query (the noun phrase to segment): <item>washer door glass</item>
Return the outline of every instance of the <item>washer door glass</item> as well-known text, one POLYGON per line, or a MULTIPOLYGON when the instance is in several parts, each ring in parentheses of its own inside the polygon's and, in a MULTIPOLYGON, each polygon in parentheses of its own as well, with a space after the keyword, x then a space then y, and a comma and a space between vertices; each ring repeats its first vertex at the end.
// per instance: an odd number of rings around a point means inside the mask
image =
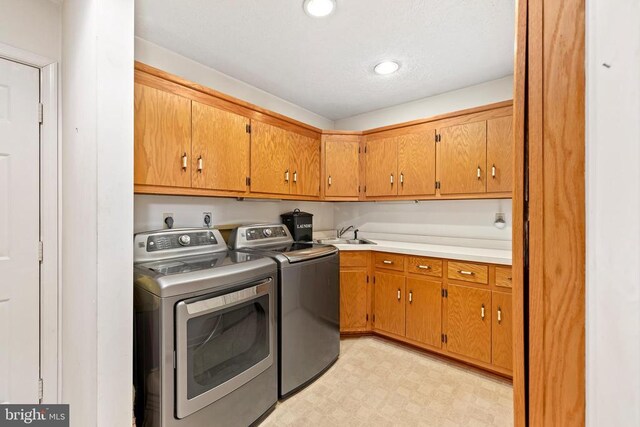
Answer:
POLYGON ((260 298, 226 310, 190 319, 187 323, 187 373, 188 377, 187 396, 190 399, 224 383, 255 365, 269 355, 269 322, 268 311, 269 295, 260 298))

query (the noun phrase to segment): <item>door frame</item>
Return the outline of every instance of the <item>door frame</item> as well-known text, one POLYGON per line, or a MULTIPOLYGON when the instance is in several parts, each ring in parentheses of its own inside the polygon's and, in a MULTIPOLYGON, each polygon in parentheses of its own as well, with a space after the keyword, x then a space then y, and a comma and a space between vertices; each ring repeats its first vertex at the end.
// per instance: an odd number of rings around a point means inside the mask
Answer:
POLYGON ((59 81, 58 63, 54 60, 19 48, 0 43, 0 58, 34 67, 40 69, 40 101, 43 105, 43 121, 40 127, 40 159, 39 163, 40 183, 40 239, 43 243, 43 255, 40 267, 40 375, 42 382, 42 403, 59 403, 61 394, 61 359, 60 355, 61 343, 61 313, 60 306, 61 300, 60 235, 61 230, 60 215, 61 199, 60 184, 60 150, 59 81))

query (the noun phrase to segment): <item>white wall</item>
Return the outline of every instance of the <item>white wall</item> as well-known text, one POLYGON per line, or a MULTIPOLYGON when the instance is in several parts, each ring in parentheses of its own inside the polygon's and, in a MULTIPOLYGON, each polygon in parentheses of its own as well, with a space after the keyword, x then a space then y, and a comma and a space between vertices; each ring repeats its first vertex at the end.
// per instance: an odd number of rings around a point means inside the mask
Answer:
POLYGON ((280 214, 291 211, 296 208, 314 214, 314 230, 327 230, 333 228, 333 207, 331 203, 319 202, 304 202, 269 200, 249 200, 239 201, 235 199, 227 198, 187 197, 144 195, 135 195, 135 232, 139 232, 163 228, 163 213, 174 213, 174 227, 199 227, 203 225, 203 212, 212 212, 212 224, 215 226, 244 223, 269 222, 281 223, 280 214))
POLYGON ((636 0, 594 0, 587 2, 587 159, 586 167, 587 265, 586 353, 587 375, 587 426, 640 426, 640 167, 640 37, 640 3, 636 0))
POLYGON ((335 228, 351 225, 360 230, 359 236, 364 237, 431 243, 462 245, 511 249, 511 199, 492 199, 490 200, 476 200, 401 202, 365 202, 336 203, 334 216, 335 228), (500 230, 493 225, 496 213, 504 213, 507 225, 504 229, 500 230))
POLYGON ((410 102, 335 121, 335 129, 348 130, 364 130, 433 116, 501 101, 513 99, 513 76, 508 76, 503 78, 425 98, 410 102))
POLYGON ((61 55, 61 9, 60 5, 49 0, 0 0, 0 43, 6 44, 16 48, 22 49, 58 62, 61 55))
POLYGON ((71 426, 117 426, 131 425, 132 358, 132 256, 133 208, 133 0, 65 0, 63 4, 62 126, 62 402, 71 404, 71 426))
POLYGON ((203 85, 239 99, 276 112, 316 127, 323 129, 333 129, 334 124, 332 120, 323 117, 283 99, 206 66, 141 38, 135 37, 135 59, 144 63, 203 85))

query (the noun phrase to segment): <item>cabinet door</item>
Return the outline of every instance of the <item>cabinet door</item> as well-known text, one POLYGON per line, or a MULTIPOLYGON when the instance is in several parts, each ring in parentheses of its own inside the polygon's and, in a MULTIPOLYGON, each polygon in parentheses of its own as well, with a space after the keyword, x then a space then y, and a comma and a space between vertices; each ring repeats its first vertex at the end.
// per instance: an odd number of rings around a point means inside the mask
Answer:
POLYGON ((193 101, 192 106, 192 187, 201 188, 244 192, 247 188, 246 179, 249 175, 250 136, 247 130, 250 120, 246 117, 193 101))
POLYGON ((512 191, 512 166, 513 162, 512 153, 513 138, 512 123, 512 115, 495 119, 491 119, 487 121, 487 168, 489 177, 487 179, 487 192, 508 192, 512 191))
POLYGON ((405 289, 405 280, 404 276, 395 274, 383 273, 376 271, 375 276, 375 286, 374 290, 375 296, 375 328, 384 331, 403 336, 405 332, 405 305, 404 301, 405 289))
POLYGON ((366 156, 366 196, 371 197, 397 195, 397 183, 398 179, 397 172, 397 142, 395 138, 381 138, 373 140, 367 142, 366 147, 367 151, 366 156))
POLYGON ((328 197, 358 197, 359 179, 359 141, 356 136, 355 140, 347 140, 328 137, 325 142, 325 195, 328 197))
POLYGON ((251 125, 252 129, 251 138, 251 192, 277 194, 289 194, 291 175, 289 160, 289 139, 288 132, 281 128, 258 121, 252 120, 251 125))
POLYGON ((431 129, 397 137, 398 151, 398 195, 410 196, 427 195, 435 195, 435 130, 431 129))
POLYGON ((290 160, 291 182, 291 194, 310 196, 319 196, 320 192, 320 140, 289 131, 289 146, 290 160))
POLYGON ((482 193, 486 191, 486 121, 453 126, 440 129, 441 140, 439 144, 439 166, 440 194, 463 194, 482 193))
POLYGON ((430 280, 406 278, 406 289, 407 293, 406 302, 406 337, 432 346, 441 347, 442 321, 442 305, 441 282, 430 280))
POLYGON ((513 369, 512 322, 512 299, 511 294, 507 293, 494 291, 492 294, 492 304, 494 312, 492 336, 492 363, 497 366, 511 370, 513 369))
POLYGON ((139 184, 180 187, 191 187, 191 171, 188 157, 191 153, 191 103, 189 99, 137 83, 134 84, 134 183, 139 184))
POLYGON ((447 350, 468 357, 491 364, 491 291, 469 287, 449 284, 448 288, 447 309, 447 350))
POLYGON ((357 271, 340 271, 340 331, 356 331, 365 330, 367 326, 367 270, 361 270, 357 271))

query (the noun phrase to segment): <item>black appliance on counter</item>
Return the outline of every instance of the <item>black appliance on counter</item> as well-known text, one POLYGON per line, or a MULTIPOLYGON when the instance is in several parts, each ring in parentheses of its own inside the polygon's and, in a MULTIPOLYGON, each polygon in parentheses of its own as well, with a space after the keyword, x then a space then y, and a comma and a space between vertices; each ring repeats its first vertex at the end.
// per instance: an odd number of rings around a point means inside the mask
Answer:
POLYGON ((282 223, 287 227, 294 241, 298 242, 311 241, 313 240, 313 214, 305 212, 303 212, 296 208, 291 212, 281 214, 282 223))

